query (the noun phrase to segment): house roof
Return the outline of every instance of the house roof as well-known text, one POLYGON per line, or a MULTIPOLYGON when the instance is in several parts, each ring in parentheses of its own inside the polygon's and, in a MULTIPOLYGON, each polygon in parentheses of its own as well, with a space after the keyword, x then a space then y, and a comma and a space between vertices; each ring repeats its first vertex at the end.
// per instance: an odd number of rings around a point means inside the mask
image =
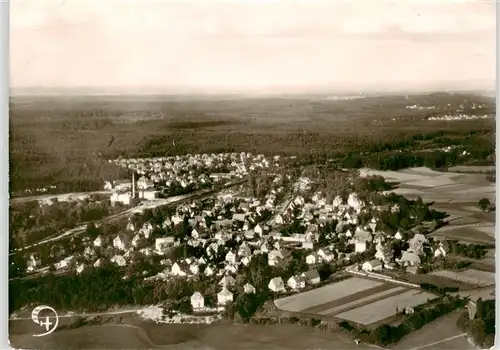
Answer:
POLYGON ((283 285, 283 281, 281 277, 276 277, 272 279, 271 279, 269 283, 269 285, 273 284, 274 285, 283 285))
POLYGON ((203 299, 203 295, 200 292, 196 291, 196 293, 195 291, 191 297, 192 301, 194 299, 203 299))
POLYGON ((218 294, 218 296, 231 296, 234 294, 228 290, 229 289, 223 288, 218 294))
POLYGON ((372 267, 381 266, 382 264, 383 263, 379 260, 377 259, 373 259, 364 263, 372 265, 372 267))
POLYGON ((312 269, 302 274, 302 276, 309 280, 313 279, 320 278, 318 271, 314 269, 312 269))

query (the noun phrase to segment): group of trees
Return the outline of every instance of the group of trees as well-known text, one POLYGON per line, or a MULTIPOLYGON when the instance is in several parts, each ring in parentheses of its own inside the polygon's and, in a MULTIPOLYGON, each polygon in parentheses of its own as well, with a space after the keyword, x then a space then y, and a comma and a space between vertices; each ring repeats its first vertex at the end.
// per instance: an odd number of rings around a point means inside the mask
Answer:
POLYGON ((476 345, 483 349, 491 348, 494 344, 495 338, 495 299, 485 300, 483 301, 480 297, 476 302, 476 311, 472 319, 469 316, 469 312, 464 312, 457 321, 457 324, 459 328, 468 333, 476 345))
POLYGON ((491 203, 489 199, 485 198, 483 198, 478 201, 478 207, 484 212, 490 212, 495 210, 495 208, 494 204, 491 203))
POLYGON ((10 245, 10 249, 20 248, 54 235, 61 234, 63 230, 72 228, 79 224, 86 222, 97 221, 109 215, 120 208, 111 206, 109 200, 98 200, 90 198, 76 202, 60 202, 56 201, 51 204, 41 204, 36 201, 21 203, 15 203, 11 204, 9 214, 10 218, 9 223, 10 245))
POLYGON ((448 241, 450 248, 451 253, 455 255, 460 255, 471 258, 476 259, 480 259, 484 257, 487 253, 486 246, 477 244, 462 244, 456 241, 448 241))

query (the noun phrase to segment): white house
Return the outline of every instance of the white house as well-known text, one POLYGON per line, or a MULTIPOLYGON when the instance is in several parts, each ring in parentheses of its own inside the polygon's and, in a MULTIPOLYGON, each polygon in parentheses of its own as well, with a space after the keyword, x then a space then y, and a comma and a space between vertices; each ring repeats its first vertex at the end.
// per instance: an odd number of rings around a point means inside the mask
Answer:
POLYGON ((275 277, 269 282, 268 287, 271 291, 276 292, 286 292, 283 281, 281 277, 275 277))
POLYGON ((254 294, 256 292, 255 287, 254 288, 251 284, 247 283, 246 283, 243 288, 244 289, 244 293, 249 294, 254 294))
POLYGON ((274 219, 274 223, 278 225, 282 225, 284 222, 283 217, 279 214, 278 213, 274 219))
POLYGON ((251 261, 251 254, 250 256, 246 256, 241 259, 241 263, 245 266, 248 266, 251 261))
POLYGON ((31 272, 41 265, 41 261, 38 257, 37 259, 33 254, 31 254, 28 260, 27 265, 27 272, 31 272))
POLYGON ((138 191, 139 197, 140 198, 152 201, 158 198, 160 192, 156 190, 150 189, 146 189, 148 190, 142 190, 138 191))
POLYGON ((186 272, 182 270, 178 263, 176 262, 172 265, 171 270, 171 274, 175 276, 186 276, 186 272))
POLYGON ((102 243, 102 239, 101 236, 99 236, 93 241, 93 245, 96 247, 101 247, 103 242, 102 243))
POLYGON ((224 305, 228 303, 233 301, 233 293, 231 293, 228 289, 224 288, 217 294, 217 300, 219 305, 224 305))
POLYGON ((268 262, 269 266, 275 266, 278 264, 279 260, 279 259, 283 259, 283 255, 277 250, 273 250, 268 253, 268 262))
POLYGON ((79 265, 76 270, 77 274, 78 274, 82 273, 85 268, 85 263, 84 265, 83 263, 79 265))
POLYGON ((126 246, 128 242, 128 237, 122 234, 120 234, 116 236, 113 241, 113 246, 118 249, 122 250, 126 250, 126 246))
POLYGON ((193 309, 199 309, 204 308, 204 299, 203 295, 199 292, 195 292, 191 297, 190 299, 191 303, 193 309))
POLYGON ((226 255, 225 259, 227 263, 234 264, 236 261, 236 254, 235 254, 231 251, 229 251, 226 255))
POLYGON ((367 247, 367 242, 364 240, 360 240, 355 242, 355 252, 357 253, 361 253, 365 251, 366 251, 367 247))
POLYGON ((207 266, 204 271, 204 274, 207 276, 212 276, 214 274, 214 270, 209 266, 207 266))
POLYGON ((402 240, 403 237, 400 231, 397 231, 395 235, 394 234, 394 239, 398 240, 402 240))
POLYGON ((318 262, 318 258, 316 254, 310 254, 306 256, 306 263, 309 265, 313 265, 317 263, 318 262))
POLYGON ((376 259, 373 259, 362 264, 362 270, 368 272, 377 271, 381 271, 383 266, 381 261, 376 259))
POLYGON ((73 256, 70 256, 54 264, 55 268, 58 270, 64 269, 69 267, 72 260, 73 260, 73 256))
POLYGON ((250 256, 251 254, 251 250, 249 246, 244 242, 244 243, 239 246, 237 254, 240 256, 250 256))
POLYGON ((318 256, 320 256, 321 257, 323 261, 328 262, 332 262, 330 261, 334 260, 334 255, 331 250, 326 248, 323 248, 318 250, 318 256))
POLYGON ((154 186, 154 182, 144 176, 143 176, 137 180, 137 188, 141 190, 145 190, 150 188, 154 186))
POLYGON ((260 236, 262 235, 263 231, 262 227, 258 224, 254 227, 253 231, 260 236))
POLYGON ((306 281, 305 277, 301 276, 293 276, 289 278, 287 282, 288 287, 292 289, 292 290, 296 290, 300 289, 305 288, 306 282, 306 281))
POLYGON ((174 246, 174 237, 163 237, 159 238, 156 238, 155 243, 155 250, 158 252, 163 252, 167 249, 173 246, 174 246))
POLYGON ((199 273, 199 268, 198 264, 194 263, 192 263, 189 267, 189 272, 190 270, 191 274, 196 275, 199 273))
POLYGON ((122 267, 126 265, 126 261, 124 257, 120 255, 116 255, 111 258, 111 262, 116 264, 117 265, 122 267))
POLYGON ((110 198, 111 204, 114 205, 117 203, 121 203, 124 205, 130 205, 132 197, 132 196, 131 192, 113 192, 110 198))
POLYGON ((434 256, 435 258, 442 257, 446 257, 447 254, 449 250, 449 247, 446 241, 444 242, 440 242, 438 246, 434 252, 434 256))

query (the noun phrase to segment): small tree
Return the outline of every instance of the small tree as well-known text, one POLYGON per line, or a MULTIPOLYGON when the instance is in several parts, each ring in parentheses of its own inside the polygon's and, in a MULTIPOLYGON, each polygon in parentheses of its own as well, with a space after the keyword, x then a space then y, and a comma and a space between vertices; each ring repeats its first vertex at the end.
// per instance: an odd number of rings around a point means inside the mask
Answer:
POLYGON ((491 204, 491 202, 486 198, 482 198, 478 203, 478 207, 484 212, 486 212, 491 204))

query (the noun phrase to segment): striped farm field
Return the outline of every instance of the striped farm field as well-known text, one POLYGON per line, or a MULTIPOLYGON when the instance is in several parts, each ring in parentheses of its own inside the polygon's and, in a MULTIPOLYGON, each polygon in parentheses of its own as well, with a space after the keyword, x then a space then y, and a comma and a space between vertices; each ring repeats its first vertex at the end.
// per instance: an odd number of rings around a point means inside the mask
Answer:
POLYGON ((377 292, 380 292, 379 288, 387 286, 387 283, 354 277, 352 277, 340 282, 327 285, 313 290, 298 294, 275 300, 275 304, 280 310, 295 312, 310 312, 314 314, 316 307, 320 307, 319 311, 334 307, 331 303, 354 294, 377 288, 377 292))
POLYGON ((351 302, 343 303, 338 306, 319 312, 319 314, 324 315, 335 315, 345 311, 350 310, 354 308, 359 307, 364 304, 372 303, 378 300, 384 299, 390 296, 399 294, 403 292, 408 291, 408 289, 404 287, 394 287, 396 288, 387 289, 378 293, 373 294, 367 296, 363 298, 357 298, 351 302))
POLYGON ((466 270, 457 272, 449 270, 440 270, 431 272, 431 274, 437 276, 442 277, 461 282, 479 286, 480 287, 487 286, 495 284, 495 273, 473 269, 468 269, 466 270))
POLYGON ((396 314, 397 310, 402 310, 406 307, 414 307, 425 303, 429 300, 436 299, 435 295, 417 290, 407 290, 406 292, 376 301, 368 304, 336 315, 336 317, 346 320, 355 322, 360 324, 367 325, 386 319, 396 314))

